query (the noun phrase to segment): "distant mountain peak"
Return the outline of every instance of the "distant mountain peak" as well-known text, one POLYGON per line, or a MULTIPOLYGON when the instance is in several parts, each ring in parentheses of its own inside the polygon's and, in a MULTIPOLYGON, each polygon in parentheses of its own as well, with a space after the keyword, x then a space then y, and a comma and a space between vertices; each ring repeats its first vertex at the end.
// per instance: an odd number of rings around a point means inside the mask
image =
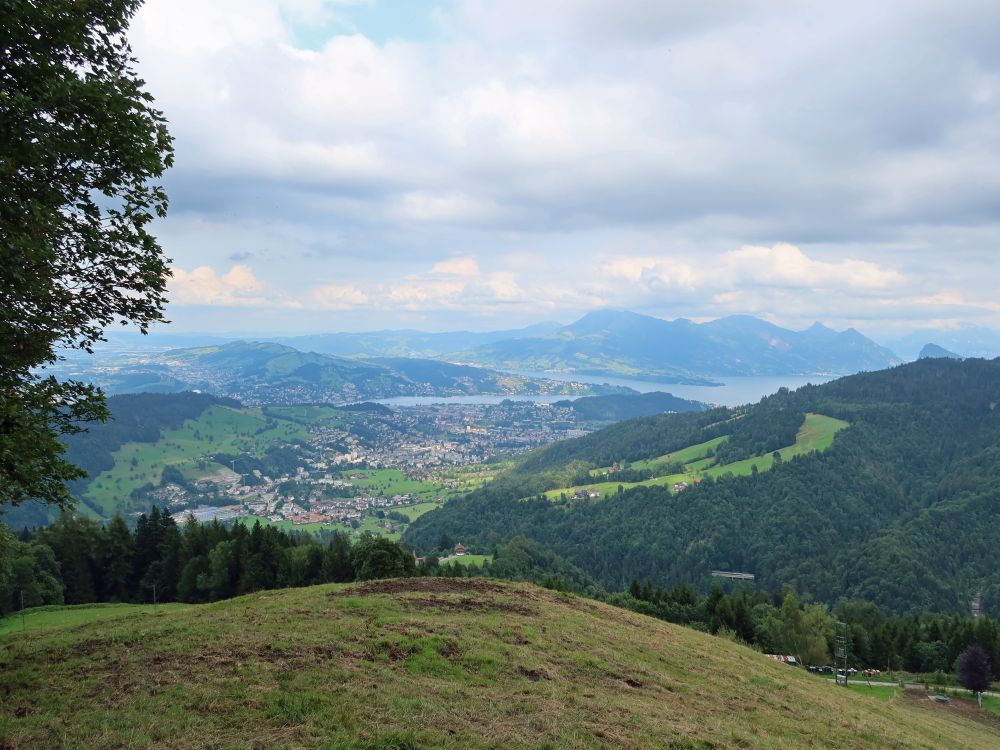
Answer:
POLYGON ((837 334, 836 330, 816 320, 812 325, 807 328, 805 332, 816 334, 820 333, 827 334, 837 334))
POLYGON ((927 343, 921 350, 917 359, 945 358, 954 359, 962 359, 961 356, 941 346, 934 343, 927 343))
POLYGON ((839 333, 818 323, 805 331, 793 331, 748 314, 733 315, 702 323, 679 319, 673 321, 624 310, 602 309, 589 312, 576 321, 548 336, 488 343, 462 353, 461 360, 514 371, 555 370, 585 374, 655 378, 662 382, 682 383, 722 376, 766 376, 790 374, 843 374, 883 368, 900 363, 899 357, 853 329, 839 333))

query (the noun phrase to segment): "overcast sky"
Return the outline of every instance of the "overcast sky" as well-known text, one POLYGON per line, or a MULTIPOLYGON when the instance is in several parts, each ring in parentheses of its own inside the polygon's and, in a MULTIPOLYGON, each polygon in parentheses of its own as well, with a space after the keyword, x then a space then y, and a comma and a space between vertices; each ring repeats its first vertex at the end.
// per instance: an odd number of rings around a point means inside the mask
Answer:
POLYGON ((747 312, 796 328, 817 320, 883 337, 922 327, 1000 326, 1000 43, 1000 4, 994 0, 887 2, 588 0, 339 0, 148 0, 131 28, 141 74, 169 119, 178 154, 166 181, 172 209, 156 229, 174 269, 169 314, 176 330, 263 333, 410 327, 430 330, 507 328, 542 320, 569 321, 590 309, 625 308, 661 317, 702 319, 747 312))

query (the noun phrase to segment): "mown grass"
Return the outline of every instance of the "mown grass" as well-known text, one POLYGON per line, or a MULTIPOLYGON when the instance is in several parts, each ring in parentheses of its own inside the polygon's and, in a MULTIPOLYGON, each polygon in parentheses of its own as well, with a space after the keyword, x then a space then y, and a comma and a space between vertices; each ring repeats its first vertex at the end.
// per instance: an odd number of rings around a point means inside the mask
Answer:
POLYGON ((492 562, 493 556, 491 555, 478 555, 468 554, 456 557, 448 562, 455 562, 461 565, 469 567, 482 567, 484 563, 488 561, 492 562))
POLYGON ((365 479, 350 479, 351 484, 375 494, 380 494, 388 496, 397 495, 411 495, 426 500, 443 496, 446 492, 446 486, 441 483, 409 479, 402 470, 394 469, 384 469, 370 470, 366 469, 358 472, 366 477, 365 479))
POLYGON ((831 686, 730 642, 590 601, 529 586, 474 579, 414 579, 261 593, 160 615, 136 614, 38 632, 30 639, 0 636, 0 746, 7 748, 279 748, 461 750, 549 748, 724 748, 991 749, 1000 746, 1000 731, 958 714, 905 701, 884 701, 831 686))
MULTIPOLYGON (((706 477, 716 478, 728 474, 739 476, 751 475, 755 469, 759 472, 767 471, 773 468, 775 459, 773 453, 726 464, 714 465, 714 458, 706 457, 707 451, 716 447, 727 438, 722 437, 696 445, 690 446, 662 457, 631 463, 632 468, 653 468, 677 461, 685 464, 686 473, 661 476, 638 482, 597 482, 592 484, 549 490, 544 494, 552 500, 565 495, 570 498, 577 490, 594 489, 600 492, 602 497, 616 493, 619 486, 625 489, 641 486, 671 486, 678 482, 691 482, 706 477)), ((777 450, 783 460, 789 460, 797 456, 829 448, 837 432, 849 426, 847 422, 823 415, 808 413, 797 434, 795 443, 777 450)))
POLYGON ((411 521, 415 520, 422 515, 430 511, 441 507, 442 503, 430 502, 426 502, 395 508, 394 510, 408 517, 411 521))
POLYGON ((849 689, 864 695, 881 700, 888 701, 896 697, 899 692, 898 688, 891 686, 868 685, 864 683, 849 683, 849 689))
POLYGON ((138 614, 154 614, 185 609, 192 605, 170 603, 156 606, 131 604, 99 604, 68 606, 45 606, 25 610, 23 618, 21 613, 16 613, 0 619, 0 635, 24 633, 28 636, 35 631, 79 625, 112 618, 138 614))
POLYGON ((996 716, 1000 716, 1000 698, 991 696, 983 696, 982 703, 983 709, 996 716))

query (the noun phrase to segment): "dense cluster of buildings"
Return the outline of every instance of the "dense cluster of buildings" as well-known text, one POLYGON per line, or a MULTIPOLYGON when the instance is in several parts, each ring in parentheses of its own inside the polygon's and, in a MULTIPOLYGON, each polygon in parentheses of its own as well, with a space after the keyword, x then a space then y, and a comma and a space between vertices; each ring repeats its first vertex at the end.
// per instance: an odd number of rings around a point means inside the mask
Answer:
POLYGON ((151 490, 152 499, 173 509, 179 521, 191 515, 200 520, 225 520, 253 516, 298 524, 356 524, 375 512, 434 498, 409 494, 387 494, 373 490, 363 471, 386 468, 403 470, 408 479, 447 488, 457 481, 443 476, 447 469, 483 463, 497 456, 516 454, 556 440, 586 434, 593 428, 578 421, 572 408, 532 402, 505 401, 498 404, 463 404, 449 403, 352 412, 349 420, 319 421, 309 426, 311 437, 307 447, 297 446, 302 464, 280 476, 268 476, 257 470, 240 475, 238 461, 234 467, 218 466, 218 471, 186 485, 168 484, 151 490))

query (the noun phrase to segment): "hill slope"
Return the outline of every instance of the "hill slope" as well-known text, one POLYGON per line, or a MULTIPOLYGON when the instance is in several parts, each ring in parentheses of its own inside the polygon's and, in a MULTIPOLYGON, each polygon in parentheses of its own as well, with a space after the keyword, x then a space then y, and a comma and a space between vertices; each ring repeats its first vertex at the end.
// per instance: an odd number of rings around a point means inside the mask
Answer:
POLYGON ((545 336, 505 340, 489 343, 452 357, 483 365, 515 370, 560 370, 586 373, 642 376, 667 382, 702 383, 715 376, 784 375, 829 373, 842 374, 886 367, 901 361, 891 352, 852 329, 838 333, 817 323, 801 333, 784 329, 751 316, 732 316, 701 324, 682 319, 669 321, 629 312, 601 311, 590 313, 574 323, 545 336))
POLYGON ((173 350, 152 358, 162 378, 163 370, 176 379, 204 391, 236 397, 248 404, 278 403, 339 402, 399 396, 538 393, 569 394, 619 392, 627 389, 584 385, 538 379, 431 360, 396 358, 359 360, 301 351, 277 343, 245 342, 240 341, 217 346, 173 350))
POLYGON ((421 550, 433 550, 442 538, 457 539, 477 550, 521 534, 549 547, 612 590, 623 590, 634 576, 664 586, 693 583, 708 587, 712 569, 751 571, 768 590, 789 583, 823 601, 858 595, 897 611, 968 611, 970 599, 980 593, 986 612, 1000 612, 1000 361, 931 359, 771 396, 754 406, 636 419, 541 449, 494 482, 419 519, 407 532, 406 541, 421 550), (564 504, 541 493, 586 483, 614 462, 621 462, 624 474, 604 480, 625 486, 646 478, 638 472, 673 466, 679 480, 701 478, 701 484, 674 493, 670 469, 660 486, 637 486, 620 494, 604 491, 598 500, 564 504), (811 413, 814 425, 829 428, 809 453, 805 432, 811 413))
POLYGON ((475 749, 482 748, 906 748, 913 750, 995 748, 1000 742, 1000 730, 986 718, 982 724, 924 701, 900 697, 887 703, 859 696, 726 641, 587 600, 528 586, 477 580, 433 579, 394 580, 263 593, 158 615, 139 614, 41 632, 0 636, 1 743, 4 747, 269 748, 475 749))
POLYGON ((562 327, 557 323, 539 323, 519 329, 483 332, 455 331, 434 333, 410 330, 387 330, 364 333, 336 333, 274 338, 275 343, 280 343, 299 349, 341 356, 390 357, 433 357, 503 340, 547 335, 562 327))

